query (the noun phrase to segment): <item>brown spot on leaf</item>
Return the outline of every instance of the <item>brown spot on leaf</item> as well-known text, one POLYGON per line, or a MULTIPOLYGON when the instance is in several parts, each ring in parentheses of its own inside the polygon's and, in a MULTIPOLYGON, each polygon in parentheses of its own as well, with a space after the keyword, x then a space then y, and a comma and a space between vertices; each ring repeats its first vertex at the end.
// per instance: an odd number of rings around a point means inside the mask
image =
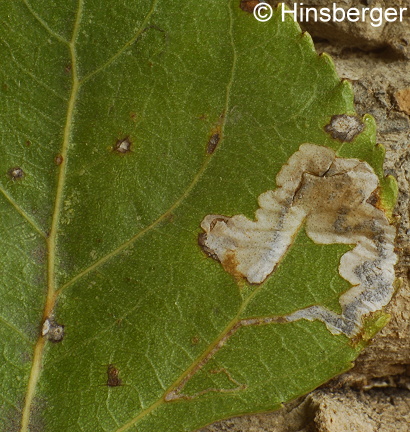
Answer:
POLYGON ((62 161, 63 163, 63 159, 62 155, 58 154, 59 155, 56 155, 54 159, 54 163, 58 166, 61 165, 62 161))
POLYGON ((216 123, 210 132, 206 148, 206 153, 210 155, 214 153, 216 149, 222 138, 222 128, 225 115, 224 111, 219 116, 216 122, 216 123))
POLYGON ((114 146, 113 150, 118 153, 122 154, 126 154, 131 152, 131 149, 132 143, 129 137, 127 135, 127 137, 117 140, 114 146))
POLYGON ((122 386, 122 381, 119 377, 119 370, 113 364, 109 364, 107 368, 107 386, 112 387, 122 386))
POLYGON ((220 140, 220 134, 221 133, 217 132, 213 134, 212 134, 207 144, 207 153, 209 154, 213 154, 216 149, 218 144, 220 140))
POLYGON ((394 97, 400 110, 407 114, 408 115, 410 115, 410 88, 406 88, 395 93, 394 97))
POLYGON ((253 13, 254 9, 260 2, 259 0, 241 0, 240 3, 240 8, 244 11, 249 13, 253 13))
POLYGON ((175 214, 171 212, 172 213, 167 213, 164 219, 167 223, 171 223, 172 224, 175 220, 175 214))
POLYGON ((344 115, 333 115, 329 124, 325 126, 325 131, 330 134, 333 139, 339 140, 343 142, 351 142, 359 134, 363 131, 364 125, 360 119, 356 116, 344 115))
POLYGON ((25 174, 22 168, 18 167, 14 167, 10 169, 9 168, 8 174, 9 176, 13 181, 22 179, 25 175, 25 174))
POLYGON ((191 343, 192 345, 196 345, 200 342, 200 338, 198 336, 194 336, 193 338, 192 336, 191 343))
POLYGON ((63 340, 64 336, 64 325, 59 324, 51 317, 47 317, 44 321, 42 329, 42 336, 47 338, 50 342, 56 342, 54 343, 60 342, 63 340))
POLYGON ((31 141, 30 140, 26 140, 25 145, 28 147, 32 146, 31 145, 31 141))

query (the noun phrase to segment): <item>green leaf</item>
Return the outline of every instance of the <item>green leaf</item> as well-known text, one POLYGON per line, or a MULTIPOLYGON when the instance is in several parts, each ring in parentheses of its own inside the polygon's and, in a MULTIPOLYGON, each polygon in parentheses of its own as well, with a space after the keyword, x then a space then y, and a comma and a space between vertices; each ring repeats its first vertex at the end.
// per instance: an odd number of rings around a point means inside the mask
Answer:
MULTIPOLYGON (((345 311, 339 297, 352 286, 338 271, 341 258, 354 250, 355 242, 317 243, 302 225, 271 275, 255 284, 232 268, 207 256, 201 224, 208 215, 244 215, 254 221, 259 196, 269 190, 279 190, 276 183, 281 168, 309 142, 342 163, 356 158, 370 165, 358 164, 379 177, 378 206, 389 214, 396 196, 394 180, 383 178, 383 151, 375 142, 375 124, 369 115, 357 120, 350 83, 339 80, 329 56, 316 54, 311 40, 290 18, 282 22, 279 8, 269 22, 262 23, 240 7, 239 0, 219 0, 174 2, 70 0, 60 4, 50 0, 5 0, 1 2, 1 77, 0 212, 1 216, 0 331, 0 423, 2 431, 139 431, 190 431, 223 417, 278 408, 281 404, 311 390, 349 368, 367 340, 387 321, 382 311, 349 331, 332 332, 328 321, 291 315, 316 304, 338 316, 345 311), (353 137, 336 135, 334 122, 341 119, 358 123, 353 137)), ((365 205, 384 217, 371 203, 365 205)))

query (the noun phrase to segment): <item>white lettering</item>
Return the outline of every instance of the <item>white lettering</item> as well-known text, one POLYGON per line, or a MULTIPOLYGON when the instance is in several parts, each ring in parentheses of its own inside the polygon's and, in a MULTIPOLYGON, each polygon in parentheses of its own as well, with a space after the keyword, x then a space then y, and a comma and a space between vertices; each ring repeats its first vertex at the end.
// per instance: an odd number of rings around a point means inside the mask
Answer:
POLYGON ((355 22, 359 21, 360 17, 360 11, 356 8, 351 8, 347 10, 347 20, 351 22, 355 22))
POLYGON ((374 27, 379 27, 382 25, 383 17, 383 12, 381 8, 372 8, 370 12, 371 24, 374 27), (375 16, 375 12, 376 14, 378 16, 375 16))
POLYGON ((366 18, 366 13, 370 11, 370 8, 366 8, 366 7, 362 9, 362 21, 365 22, 366 18))
POLYGON ((396 10, 393 8, 387 8, 385 12, 385 17, 386 21, 391 22, 395 22, 397 19, 397 10, 396 10), (394 18, 389 18, 390 15, 394 16, 392 17, 394 18))
POLYGON ((310 12, 313 12, 313 17, 314 15, 313 22, 317 22, 318 20, 318 12, 316 8, 306 8, 305 12, 306 14, 306 21, 304 22, 309 22, 309 18, 310 12))
POLYGON ((345 20, 345 10, 336 6, 336 3, 333 3, 333 21, 336 22, 341 22, 345 20), (342 17, 340 18, 337 17, 338 13, 341 13, 342 15, 342 17))
POLYGON ((285 20, 285 14, 293 14, 293 20, 296 21, 298 20, 297 11, 297 5, 298 4, 294 3, 294 7, 293 10, 287 10, 287 9, 283 4, 282 9, 282 22, 286 21, 285 20))
POLYGON ((361 8, 353 7, 346 9, 340 7, 333 1, 332 8, 326 7, 307 7, 302 3, 293 2, 293 9, 282 6, 282 21, 285 21, 287 14, 291 15, 294 21, 305 22, 328 22, 332 21, 338 23, 343 21, 356 22, 370 22, 371 26, 376 27, 381 27, 384 22, 394 22, 399 19, 401 23, 408 8, 402 8, 396 9, 392 7, 384 9, 380 7, 376 7, 372 8, 366 7, 361 8))
POLYGON ((325 22, 329 22, 331 19, 330 9, 328 8, 323 8, 320 10, 320 14, 321 16, 320 21, 325 22))

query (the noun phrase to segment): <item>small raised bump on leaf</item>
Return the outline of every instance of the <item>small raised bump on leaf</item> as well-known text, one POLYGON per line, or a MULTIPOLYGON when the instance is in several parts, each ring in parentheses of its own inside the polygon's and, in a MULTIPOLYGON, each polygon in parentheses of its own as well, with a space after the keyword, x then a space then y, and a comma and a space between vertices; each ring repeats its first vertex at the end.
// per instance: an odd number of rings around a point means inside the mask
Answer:
POLYGON ((59 166, 60 165, 62 164, 63 160, 63 156, 59 154, 55 156, 54 161, 55 165, 59 166))
POLYGON ((359 134, 363 131, 364 125, 360 119, 356 116, 346 115, 334 115, 331 119, 330 123, 325 126, 325 131, 329 133, 332 138, 339 140, 343 142, 351 142, 359 134))
POLYGON ((207 145, 207 150, 206 148, 207 154, 213 154, 217 147, 220 141, 221 135, 220 137, 220 132, 215 132, 217 133, 213 133, 209 139, 207 145))
POLYGON ((340 316, 321 306, 314 306, 298 311, 286 317, 288 321, 319 319, 324 322, 332 333, 343 333, 351 337, 358 333, 362 325, 362 317, 383 308, 390 300, 394 292, 394 266, 397 260, 394 250, 395 228, 391 226, 384 212, 374 205, 374 195, 379 187, 379 179, 367 163, 356 159, 338 158, 332 149, 311 144, 303 144, 281 169, 276 178, 277 189, 264 192, 258 198, 259 208, 253 221, 242 215, 228 216, 207 214, 200 224, 203 231, 199 236, 199 244, 206 254, 220 262, 226 271, 236 277, 245 277, 250 284, 262 284, 276 268, 293 242, 297 232, 304 226, 308 237, 319 245, 338 244, 356 245, 353 249, 345 253, 340 259, 339 274, 353 286, 341 296, 339 300, 343 312, 340 316))
POLYGON ((14 167, 8 170, 8 175, 13 181, 20 180, 23 178, 24 178, 25 174, 22 168, 18 167, 14 167))
POLYGON ((131 152, 132 143, 129 137, 127 137, 117 140, 114 146, 113 150, 118 153, 122 154, 126 154, 131 152))
POLYGON ((112 387, 122 386, 122 381, 119 377, 119 370, 113 364, 109 364, 107 368, 107 386, 112 387))
POLYGON ((193 336, 191 339, 191 344, 194 345, 198 345, 200 341, 200 337, 198 336, 193 336))
POLYGON ((54 320, 55 319, 50 317, 45 319, 43 324, 42 331, 42 336, 47 338, 49 341, 54 342, 60 342, 63 340, 64 336, 64 325, 59 324, 54 320))

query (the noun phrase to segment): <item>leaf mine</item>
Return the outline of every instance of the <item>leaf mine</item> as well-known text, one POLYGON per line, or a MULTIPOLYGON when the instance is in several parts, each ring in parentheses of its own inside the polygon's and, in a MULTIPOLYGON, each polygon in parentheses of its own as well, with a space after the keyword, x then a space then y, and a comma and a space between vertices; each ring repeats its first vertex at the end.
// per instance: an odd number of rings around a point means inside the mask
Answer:
POLYGON ((217 147, 219 143, 221 137, 219 132, 216 132, 211 135, 207 144, 207 154, 213 154, 217 147))
MULTIPOLYGON (((44 2, 6 0, 3 21, 3 96, 1 213, 2 225, 2 309, 0 326, 4 355, 3 398, 0 404, 0 430, 79 432, 83 430, 191 432, 221 418, 273 409, 348 369, 363 343, 381 323, 372 316, 355 339, 332 335, 323 323, 305 321, 318 318, 343 329, 344 317, 327 315, 325 308, 300 310, 323 302, 341 313, 335 304, 351 285, 337 274, 341 255, 356 246, 317 246, 303 233, 289 239, 290 255, 268 283, 250 285, 235 248, 223 259, 207 241, 220 224, 230 224, 241 192, 240 205, 247 208, 260 193, 274 188, 278 158, 284 163, 297 149, 295 143, 312 142, 337 147, 323 128, 335 114, 355 114, 352 87, 340 80, 328 56, 318 57, 311 40, 291 18, 281 22, 282 9, 274 7, 271 22, 259 23, 252 13, 259 0, 231 0, 227 2, 113 2, 109 8, 82 0, 69 2, 67 7, 51 8, 44 2), (226 267, 207 257, 194 242, 205 214, 221 213, 199 239, 203 249, 226 267), (303 286, 297 271, 286 271, 293 258, 306 267, 303 286), (333 283, 328 297, 323 282, 317 295, 312 292, 321 274, 333 283), (25 176, 13 179, 8 171, 17 166, 25 176), (319 260, 309 269, 309 259, 313 256, 319 260), (105 37, 114 29, 122 29, 113 37, 105 37), (332 249, 332 259, 326 260, 327 249, 332 249)), ((365 130, 343 149, 343 157, 367 160, 378 174, 382 169, 382 152, 373 147, 376 126, 369 116, 365 130)), ((288 205, 289 211, 309 211, 297 200, 308 180, 323 175, 298 161, 294 170, 306 172, 301 187, 288 191, 295 202, 288 205)), ((380 193, 372 197, 372 207, 387 205, 389 183, 381 180, 380 193)), ((306 228, 307 214, 296 230, 306 228)))
POLYGON ((258 200, 260 208, 256 212, 256 220, 252 221, 241 215, 230 217, 219 215, 207 215, 200 224, 205 233, 200 234, 199 243, 207 254, 220 262, 226 271, 237 277, 241 276, 253 284, 261 284, 273 273, 291 245, 299 229, 305 224, 307 234, 316 244, 349 244, 356 246, 342 256, 339 265, 339 274, 353 286, 339 298, 343 313, 339 315, 321 306, 314 306, 294 312, 286 317, 287 321, 295 321, 300 319, 317 320, 323 321, 333 334, 343 333, 351 338, 360 331, 363 315, 379 310, 389 302, 394 292, 394 265, 397 259, 394 249, 395 228, 391 226, 384 212, 372 205, 371 195, 379 186, 378 178, 368 163, 355 159, 339 158, 332 149, 311 144, 302 144, 282 168, 276 178, 278 188, 261 194, 258 200))
POLYGON ((117 140, 117 141, 114 146, 114 151, 118 153, 123 154, 130 153, 131 151, 132 142, 130 141, 129 137, 125 137, 125 138, 117 140))
POLYGON ((122 381, 119 377, 119 370, 113 364, 109 364, 107 368, 107 386, 112 387, 122 386, 122 381))
POLYGON ((18 167, 14 167, 8 170, 8 176, 14 181, 24 178, 25 174, 22 168, 18 167))
POLYGON ((59 324, 53 319, 55 318, 48 317, 50 318, 46 318, 43 324, 42 331, 42 336, 47 338, 49 341, 54 342, 60 342, 63 340, 64 336, 64 325, 59 324))
POLYGON ((360 119, 356 116, 344 115, 334 115, 331 119, 330 123, 325 126, 325 131, 331 135, 333 139, 339 140, 343 142, 351 142, 359 134, 364 130, 364 126, 360 119))
POLYGON ((55 165, 59 166, 60 165, 62 164, 63 160, 63 159, 62 155, 59 154, 55 156, 54 161, 55 165))

